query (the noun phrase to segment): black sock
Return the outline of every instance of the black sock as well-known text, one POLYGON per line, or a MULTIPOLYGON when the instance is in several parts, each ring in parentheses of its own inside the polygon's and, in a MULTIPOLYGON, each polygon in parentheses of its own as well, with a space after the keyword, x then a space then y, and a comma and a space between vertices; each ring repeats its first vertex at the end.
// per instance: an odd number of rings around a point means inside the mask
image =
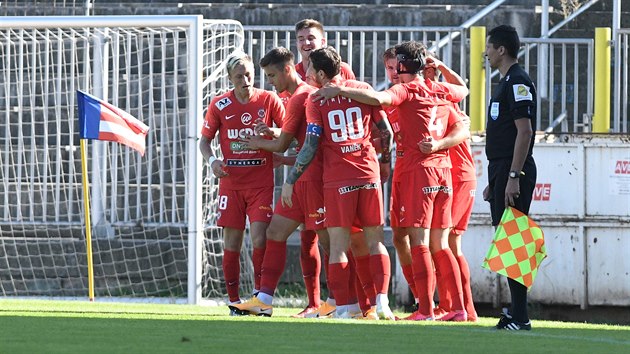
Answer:
POLYGON ((512 279, 508 278, 508 284, 510 289, 510 293, 512 301, 512 305, 511 314, 514 319, 519 322, 524 323, 528 322, 529 320, 527 309, 527 287, 516 281, 512 279))

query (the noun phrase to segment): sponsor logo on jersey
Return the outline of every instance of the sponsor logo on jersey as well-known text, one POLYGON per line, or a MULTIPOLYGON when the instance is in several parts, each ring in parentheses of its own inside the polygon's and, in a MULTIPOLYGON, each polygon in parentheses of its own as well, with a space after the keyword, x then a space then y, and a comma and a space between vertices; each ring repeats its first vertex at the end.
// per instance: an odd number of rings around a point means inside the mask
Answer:
POLYGON ((476 196, 476 191, 475 189, 471 189, 470 191, 469 189, 470 197, 473 198, 476 196))
POLYGON ((230 150, 233 151, 246 151, 251 150, 246 147, 245 143, 240 142, 236 141, 232 141, 234 142, 230 142, 230 150))
POLYGON ((258 110, 258 116, 259 118, 263 118, 265 115, 265 109, 262 109, 262 108, 258 110))
POLYGON ((394 133, 399 133, 400 131, 400 126, 398 122, 392 122, 391 125, 392 129, 394 133))
POLYGON ((345 145, 340 146, 341 152, 345 154, 346 153, 352 153, 358 151, 360 151, 362 148, 362 144, 361 144, 355 143, 357 144, 345 145))
POLYGON ((532 101, 533 97, 530 91, 530 87, 527 86, 523 84, 516 84, 514 85, 513 86, 514 98, 515 102, 524 101, 532 101))
POLYGON ((615 162, 614 174, 621 174, 630 175, 630 160, 619 160, 615 162))
POLYGON ((445 193, 450 194, 452 193, 452 188, 448 186, 430 186, 426 187, 423 187, 422 190, 424 194, 430 194, 437 193, 441 191, 445 193))
POLYGON ((338 191, 340 195, 356 191, 362 189, 374 189, 378 188, 378 184, 376 183, 370 183, 368 184, 356 186, 349 186, 339 187, 338 191))
POLYGON ((272 207, 270 206, 261 205, 260 207, 259 205, 259 210, 264 210, 271 211, 272 209, 272 207))
POLYGON ((267 164, 266 158, 259 158, 255 159, 227 159, 226 161, 226 165, 230 167, 244 167, 259 166, 263 166, 267 164))
POLYGON ((223 110, 224 108, 228 106, 232 103, 230 99, 227 97, 224 98, 216 102, 216 106, 219 110, 223 110))
POLYGON ((236 115, 228 115, 230 116, 226 116, 225 119, 225 120, 229 120, 235 116, 236 115))
POLYGON ((229 139, 233 140, 238 139, 242 139, 250 135, 254 135, 254 130, 250 128, 245 128, 241 129, 228 129, 227 131, 227 135, 229 139))
POLYGON ((248 112, 245 112, 241 117, 241 121, 243 125, 250 125, 252 121, 253 118, 252 117, 248 112))

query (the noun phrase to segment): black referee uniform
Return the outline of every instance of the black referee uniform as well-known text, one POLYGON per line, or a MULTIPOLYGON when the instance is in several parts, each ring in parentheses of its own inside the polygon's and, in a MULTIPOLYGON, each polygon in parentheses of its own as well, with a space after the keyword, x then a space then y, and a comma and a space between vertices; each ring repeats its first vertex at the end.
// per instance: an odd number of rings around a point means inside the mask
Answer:
MULTIPOLYGON (((486 146, 485 151, 489 161, 488 170, 488 176, 492 222, 494 226, 498 225, 505 208, 505 191, 510 172, 517 133, 515 119, 529 119, 532 126, 532 131, 536 132, 536 120, 537 98, 536 89, 529 76, 518 64, 514 64, 509 69, 507 73, 500 81, 492 97, 489 105, 486 130, 486 146)), ((534 142, 533 135, 522 171, 519 176, 520 196, 515 201, 514 207, 528 215, 536 180, 536 166, 532 154, 534 142)))

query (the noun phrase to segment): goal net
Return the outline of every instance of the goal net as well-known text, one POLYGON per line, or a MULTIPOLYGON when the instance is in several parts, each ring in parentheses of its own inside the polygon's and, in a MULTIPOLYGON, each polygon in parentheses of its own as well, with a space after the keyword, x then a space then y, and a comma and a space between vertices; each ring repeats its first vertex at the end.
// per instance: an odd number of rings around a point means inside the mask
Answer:
MULTIPOLYGON (((215 227, 214 203, 217 187, 201 163, 197 139, 206 105, 212 97, 228 90, 227 73, 220 67, 233 50, 242 48, 243 28, 237 21, 204 21, 198 16, 137 16, 131 17, 5 17, 0 23, 0 258, 0 295, 5 296, 40 296, 85 297, 88 290, 84 205, 76 105, 76 89, 88 92, 129 112, 150 127, 144 157, 122 145, 98 141, 89 141, 87 164, 90 184, 95 297, 149 297, 196 302, 202 297, 223 297, 221 264, 222 240, 220 230, 215 227)), ((243 252, 244 292, 253 283, 247 252, 243 252)))

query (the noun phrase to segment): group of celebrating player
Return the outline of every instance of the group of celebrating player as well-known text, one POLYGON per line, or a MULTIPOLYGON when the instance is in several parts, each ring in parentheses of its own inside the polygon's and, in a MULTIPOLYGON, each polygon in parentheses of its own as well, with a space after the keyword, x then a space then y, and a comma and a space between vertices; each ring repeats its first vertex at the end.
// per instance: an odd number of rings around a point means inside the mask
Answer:
POLYGON ((331 46, 327 48, 323 26, 315 20, 307 19, 296 23, 297 46, 303 60, 295 65, 293 52, 283 47, 273 48, 259 61, 266 77, 279 94, 254 88, 254 63, 246 54, 233 55, 227 62, 227 71, 234 90, 212 99, 202 128, 200 148, 215 177, 220 178, 217 224, 222 227, 225 241, 223 269, 232 315, 271 315, 273 296, 285 266, 287 238, 301 225, 301 262, 309 303, 305 309, 293 317, 322 317, 395 320, 387 299, 391 271, 390 259, 384 243, 382 182, 389 180, 392 147, 396 154, 392 180, 390 220, 400 264, 418 306, 406 320, 477 321, 472 298, 468 265, 461 251, 461 235, 466 230, 476 190, 476 178, 469 142, 469 120, 457 105, 469 93, 462 78, 429 53, 423 44, 413 41, 403 42, 382 54, 387 75, 393 86, 379 93, 363 82, 356 81, 351 69, 331 46), (247 216, 250 222, 255 280, 255 295, 243 303, 239 296, 240 253, 247 216), (277 163, 292 165, 283 185, 280 199, 272 210, 274 185, 273 170, 277 163), (318 241, 322 248, 329 297, 324 303, 320 299, 319 277, 321 264, 318 241), (223 160, 213 155, 211 143, 218 131, 223 160), (279 155, 288 149, 295 138, 298 155, 291 157, 279 155), (433 296, 437 287, 440 307, 434 307, 433 296))

